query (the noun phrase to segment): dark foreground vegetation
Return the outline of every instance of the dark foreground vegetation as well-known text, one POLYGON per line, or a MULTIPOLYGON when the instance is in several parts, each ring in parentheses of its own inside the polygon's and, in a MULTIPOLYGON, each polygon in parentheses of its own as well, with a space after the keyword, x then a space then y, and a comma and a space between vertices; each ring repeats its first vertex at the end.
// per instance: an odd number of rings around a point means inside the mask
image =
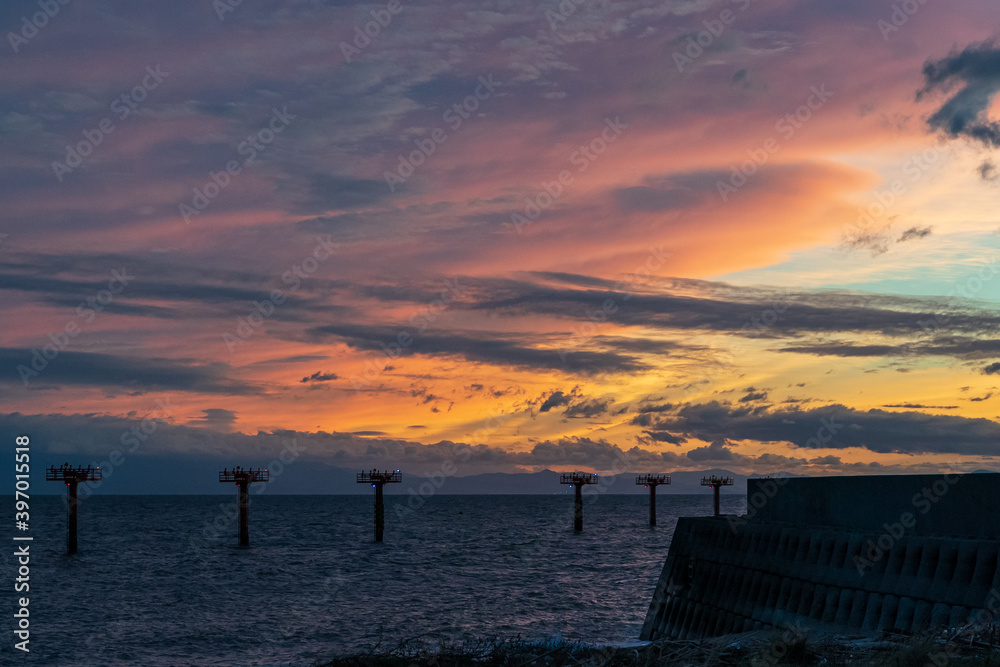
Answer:
POLYGON ((876 638, 821 635, 789 629, 785 631, 762 631, 696 641, 660 641, 636 648, 594 647, 577 644, 530 643, 519 639, 486 641, 475 644, 441 644, 431 649, 427 644, 408 641, 390 649, 377 647, 368 653, 345 657, 323 663, 321 667, 673 667, 727 666, 766 667, 773 665, 856 665, 878 667, 1000 667, 1000 629, 995 626, 971 636, 958 629, 919 636, 884 635, 876 638))

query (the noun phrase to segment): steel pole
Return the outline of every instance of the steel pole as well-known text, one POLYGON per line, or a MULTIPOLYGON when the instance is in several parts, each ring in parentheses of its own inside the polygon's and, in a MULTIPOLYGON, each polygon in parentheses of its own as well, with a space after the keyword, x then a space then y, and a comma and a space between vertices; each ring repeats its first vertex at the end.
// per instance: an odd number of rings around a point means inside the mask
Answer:
POLYGON ((577 531, 583 531, 583 515, 582 484, 575 484, 575 495, 574 528, 577 531))
POLYGON ((649 520, 650 526, 656 526, 656 484, 649 484, 649 520))
POLYGON ((77 553, 77 540, 78 508, 79 503, 78 496, 78 482, 75 480, 68 481, 67 498, 67 554, 71 555, 77 553))
POLYGON ((383 542, 384 524, 384 511, 383 488, 384 484, 376 483, 375 504, 375 542, 383 542))
POLYGON ((249 482, 238 483, 239 491, 239 540, 241 546, 249 546, 249 520, 248 516, 249 506, 249 482))

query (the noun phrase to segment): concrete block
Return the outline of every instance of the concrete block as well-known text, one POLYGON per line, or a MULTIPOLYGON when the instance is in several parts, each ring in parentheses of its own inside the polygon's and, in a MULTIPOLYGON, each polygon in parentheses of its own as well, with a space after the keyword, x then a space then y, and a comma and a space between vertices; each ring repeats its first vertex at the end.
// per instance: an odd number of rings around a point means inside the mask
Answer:
POLYGON ((838 600, 837 600, 833 623, 839 626, 847 626, 849 622, 851 611, 854 599, 854 591, 851 589, 845 589, 841 588, 838 600))
POLYGON ((929 593, 929 598, 954 604, 957 600, 949 599, 947 594, 957 566, 958 556, 958 550, 956 542, 952 540, 943 540, 941 547, 939 561, 932 582, 929 593))
POLYGON ((909 597, 901 597, 899 600, 895 622, 893 628, 898 631, 906 633, 911 633, 915 610, 915 601, 909 597))
POLYGON ((931 626, 933 604, 926 600, 917 600, 913 618, 912 629, 913 633, 919 633, 927 631, 931 626))
POLYGON ((937 602, 932 604, 931 619, 931 627, 944 627, 950 624, 951 607, 943 603, 937 602))
POLYGON ((887 630, 892 630, 895 626, 896 614, 899 602, 899 598, 894 595, 886 595, 883 599, 880 617, 876 629, 880 631, 887 630))
POLYGON ((869 593, 865 613, 864 619, 861 626, 863 630, 871 632, 877 630, 881 616, 884 597, 881 593, 869 593))
POLYGON ((868 604, 869 592, 862 590, 854 590, 850 613, 846 626, 853 628, 862 628, 865 618, 868 604))
POLYGON ((841 593, 841 589, 834 587, 828 587, 825 602, 821 613, 820 620, 824 623, 831 624, 835 622, 841 593))

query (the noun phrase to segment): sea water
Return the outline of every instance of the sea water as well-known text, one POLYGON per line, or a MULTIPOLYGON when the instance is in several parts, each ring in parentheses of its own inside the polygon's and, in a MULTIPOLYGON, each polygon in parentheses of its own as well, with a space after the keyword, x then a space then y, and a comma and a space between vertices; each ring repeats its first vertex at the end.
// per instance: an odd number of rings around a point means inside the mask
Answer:
MULTIPOLYGON (((658 494, 658 526, 649 527, 647 496, 603 494, 585 499, 583 533, 573 532, 573 496, 433 496, 418 506, 405 496, 386 495, 385 542, 374 543, 373 494, 346 496, 251 496, 249 549, 238 547, 235 492, 232 496, 92 496, 81 504, 78 555, 65 556, 65 500, 57 495, 32 497, 29 592, 13 593, 17 564, 12 541, 3 562, 4 586, 8 586, 8 633, 0 648, 0 665, 311 665, 352 653, 496 638, 605 644, 637 638, 667 552, 677 517, 711 515, 712 493, 701 495, 658 494), (17 597, 30 597, 30 655, 15 649, 13 609, 17 597)), ((722 513, 745 513, 745 495, 722 496, 722 513)))

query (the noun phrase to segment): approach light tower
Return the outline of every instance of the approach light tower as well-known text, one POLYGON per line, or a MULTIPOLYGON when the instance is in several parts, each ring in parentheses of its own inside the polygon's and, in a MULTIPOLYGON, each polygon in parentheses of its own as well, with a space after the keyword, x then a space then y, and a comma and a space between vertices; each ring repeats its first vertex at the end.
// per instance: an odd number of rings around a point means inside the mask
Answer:
POLYGON ((375 498, 375 542, 382 542, 385 522, 384 515, 383 486, 388 483, 401 483, 401 471, 398 469, 394 471, 380 471, 373 469, 370 471, 362 472, 357 475, 357 483, 370 483, 372 487, 376 489, 375 498))
POLYGON ((570 485, 570 488, 575 488, 574 530, 579 532, 583 530, 583 513, 582 490, 583 486, 587 484, 596 484, 598 481, 598 474, 577 473, 560 474, 560 484, 566 485, 570 485))
POLYGON ((239 467, 231 469, 225 469, 219 473, 219 481, 223 483, 235 483, 239 488, 238 504, 239 510, 239 541, 241 546, 249 546, 249 522, 248 518, 249 500, 249 486, 254 482, 269 482, 269 473, 267 469, 246 469, 239 467))
POLYGON ((734 485, 734 477, 718 477, 714 475, 708 478, 702 477, 701 486, 712 486, 714 490, 714 514, 716 517, 720 516, 720 487, 734 485))
POLYGON ((67 463, 57 468, 50 465, 46 472, 46 481, 63 481, 67 487, 67 555, 77 554, 77 534, 79 501, 78 496, 78 484, 82 481, 102 481, 102 472, 99 467, 86 467, 78 466, 74 468, 67 463))
POLYGON ((668 475, 659 475, 645 474, 636 477, 636 485, 642 485, 649 489, 649 526, 656 526, 656 489, 658 485, 664 484, 669 485, 672 478, 668 475))

